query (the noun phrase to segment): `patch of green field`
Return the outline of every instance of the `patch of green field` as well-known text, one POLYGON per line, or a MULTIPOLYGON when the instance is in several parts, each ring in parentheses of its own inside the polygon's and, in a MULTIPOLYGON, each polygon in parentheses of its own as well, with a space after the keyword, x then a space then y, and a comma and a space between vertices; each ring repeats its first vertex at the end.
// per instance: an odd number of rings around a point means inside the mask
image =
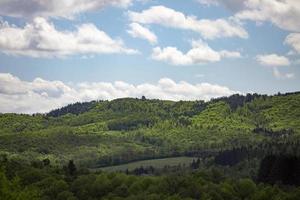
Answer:
POLYGON ((165 166, 173 166, 184 165, 188 166, 191 162, 192 164, 193 159, 197 159, 193 157, 173 157, 173 158, 153 159, 149 160, 139 161, 129 163, 120 165, 105 167, 94 169, 91 171, 99 171, 99 170, 111 172, 121 171, 125 171, 127 168, 130 172, 131 171, 142 166, 144 167, 148 167, 151 166, 158 169, 161 169, 165 166))

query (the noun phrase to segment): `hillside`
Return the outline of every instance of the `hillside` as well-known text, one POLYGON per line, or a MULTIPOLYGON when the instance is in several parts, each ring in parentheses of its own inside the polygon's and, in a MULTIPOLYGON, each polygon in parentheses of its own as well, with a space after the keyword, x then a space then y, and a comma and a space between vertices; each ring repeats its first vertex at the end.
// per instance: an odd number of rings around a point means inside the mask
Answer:
MULTIPOLYGON (((30 162, 34 159, 42 160, 47 158, 57 165, 61 165, 71 160, 75 160, 78 165, 91 168, 129 162, 129 161, 176 156, 185 156, 214 155, 218 152, 239 148, 248 148, 253 149, 264 144, 272 143, 282 137, 288 137, 285 141, 297 142, 300 135, 300 93, 291 93, 271 96, 253 94, 244 96, 236 95, 212 100, 208 102, 198 101, 181 101, 177 102, 157 100, 127 98, 110 101, 97 101, 73 104, 46 114, 25 115, 13 114, 0 114, 0 151, 10 157, 30 162)), ((300 152, 299 148, 294 151, 300 152)))

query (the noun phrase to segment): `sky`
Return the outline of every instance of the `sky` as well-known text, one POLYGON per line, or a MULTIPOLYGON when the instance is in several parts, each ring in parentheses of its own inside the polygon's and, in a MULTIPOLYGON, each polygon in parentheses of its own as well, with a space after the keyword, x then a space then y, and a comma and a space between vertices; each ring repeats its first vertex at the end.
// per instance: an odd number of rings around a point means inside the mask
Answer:
POLYGON ((0 0, 0 112, 5 113, 44 113, 71 103, 95 100, 111 100, 116 98, 145 96, 152 99, 183 100, 204 100, 238 93, 242 94, 251 93, 271 94, 300 91, 300 0, 75 0, 0 0))

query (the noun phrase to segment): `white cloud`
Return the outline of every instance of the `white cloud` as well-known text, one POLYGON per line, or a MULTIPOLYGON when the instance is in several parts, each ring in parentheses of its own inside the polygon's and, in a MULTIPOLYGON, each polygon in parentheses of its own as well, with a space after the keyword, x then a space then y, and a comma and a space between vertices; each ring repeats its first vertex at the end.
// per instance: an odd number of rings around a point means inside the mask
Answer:
POLYGON ((130 11, 129 13, 129 17, 131 21, 143 24, 158 24, 163 26, 194 31, 201 34, 204 38, 209 39, 224 37, 233 37, 248 38, 248 34, 244 28, 235 20, 227 19, 229 20, 221 19, 213 20, 205 19, 199 20, 194 16, 186 16, 182 13, 166 7, 162 6, 154 6, 139 13, 130 11))
POLYGON ((46 17, 61 17, 70 18, 77 14, 89 11, 96 11, 108 6, 126 7, 132 3, 132 0, 24 0, 0 0, 0 15, 16 17, 25 18, 23 17, 30 18, 39 16, 46 17))
POLYGON ((267 21, 271 22, 280 28, 285 30, 292 31, 300 31, 300 25, 299 21, 300 17, 300 4, 299 0, 248 0, 246 1, 244 0, 244 8, 236 14, 236 18, 242 19, 251 20, 260 22, 267 21))
POLYGON ((144 39, 148 41, 152 44, 156 44, 157 42, 157 36, 152 32, 148 29, 144 27, 137 23, 132 23, 128 26, 130 26, 130 28, 127 32, 133 37, 135 38, 139 38, 144 39))
POLYGON ((289 45, 299 54, 300 54, 300 33, 292 33, 288 35, 285 40, 285 43, 289 45))
POLYGON ((114 40, 104 32, 92 24, 84 24, 77 26, 77 30, 72 32, 70 31, 58 31, 54 25, 43 18, 38 17, 31 23, 27 24, 22 28, 6 23, 2 23, 0 26, 0 50, 6 54, 13 55, 37 57, 62 57, 77 54, 86 54, 119 53, 132 54, 138 52, 135 50, 126 48, 121 40, 114 40))
POLYGON ((208 100, 215 97, 226 96, 239 92, 231 90, 227 87, 209 83, 191 84, 184 81, 176 82, 168 78, 162 78, 157 83, 153 84, 146 83, 135 85, 120 81, 112 82, 114 83, 104 82, 85 82, 72 85, 68 85, 60 81, 49 81, 39 78, 37 78, 32 81, 24 81, 10 74, 0 74, 0 112, 9 112, 26 113, 45 112, 72 103, 80 101, 103 100, 110 100, 125 97, 140 97, 144 95, 148 98, 175 100, 195 100, 197 99, 208 100))
POLYGON ((251 20, 259 22, 269 21, 277 26, 282 29, 290 31, 300 31, 300 26, 299 22, 300 14, 300 4, 299 0, 210 0, 212 1, 204 0, 197 0, 201 3, 205 5, 223 5, 230 10, 236 13, 236 17, 240 19, 247 20, 251 20))
POLYGON ((76 98, 76 91, 71 88, 63 83, 59 81, 47 81, 40 78, 37 78, 31 82, 23 81, 16 77, 10 74, 6 74, 0 73, 0 108, 1 112, 15 112, 30 113, 38 111, 44 112, 55 107, 58 107, 69 102, 73 102, 76 98))
POLYGON ((262 65, 276 67, 282 66, 286 66, 290 65, 290 62, 288 58, 284 56, 280 56, 276 54, 267 54, 263 55, 258 55, 256 58, 257 61, 262 65))
POLYGON ((159 47, 154 48, 153 51, 152 55, 152 59, 160 61, 164 61, 169 63, 173 65, 185 65, 202 64, 210 62, 215 62, 219 61, 223 58, 234 58, 241 57, 240 53, 238 52, 233 52, 225 50, 223 50, 219 52, 214 50, 201 40, 197 40, 199 41, 192 41, 192 49, 190 49, 187 53, 183 53, 175 47, 167 47, 162 49, 159 47))
POLYGON ((273 69, 273 75, 278 79, 291 79, 295 77, 296 76, 292 73, 288 73, 284 74, 279 71, 275 66, 273 69))
POLYGON ((223 50, 218 53, 222 56, 220 57, 227 58, 241 58, 241 56, 240 52, 234 51, 223 50))
POLYGON ((288 58, 284 56, 280 56, 276 54, 268 54, 264 55, 260 55, 256 56, 256 60, 262 65, 272 67, 273 72, 273 76, 277 78, 278 79, 290 79, 294 78, 294 74, 292 73, 281 73, 278 69, 278 67, 284 66, 288 66, 291 64, 288 58))

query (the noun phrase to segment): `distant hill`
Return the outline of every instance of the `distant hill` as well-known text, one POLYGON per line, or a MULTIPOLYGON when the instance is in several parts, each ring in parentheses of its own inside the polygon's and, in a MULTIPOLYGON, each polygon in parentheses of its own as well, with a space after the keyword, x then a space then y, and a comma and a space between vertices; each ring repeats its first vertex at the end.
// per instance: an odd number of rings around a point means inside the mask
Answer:
POLYGON ((43 159, 48 158, 53 162, 59 164, 71 159, 75 160, 81 165, 90 167, 122 163, 132 160, 173 156, 193 155, 209 155, 221 151, 239 147, 252 148, 264 146, 262 142, 273 141, 285 137, 295 142, 300 134, 300 92, 280 94, 272 96, 255 94, 239 95, 214 99, 208 102, 200 101, 170 101, 128 98, 118 99, 110 101, 96 101, 72 104, 45 114, 26 115, 12 114, 0 114, 0 152, 26 160, 33 158, 43 159))

